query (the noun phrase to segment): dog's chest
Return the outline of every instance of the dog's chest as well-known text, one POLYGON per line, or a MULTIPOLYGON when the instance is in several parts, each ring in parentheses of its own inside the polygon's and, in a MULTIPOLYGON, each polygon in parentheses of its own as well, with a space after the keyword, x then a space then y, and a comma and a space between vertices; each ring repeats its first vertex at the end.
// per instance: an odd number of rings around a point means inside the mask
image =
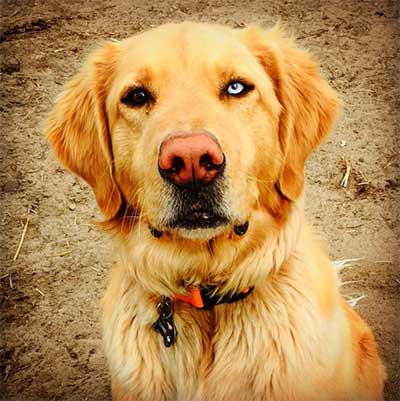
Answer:
POLYGON ((106 348, 113 377, 133 395, 142 401, 153 400, 200 401, 246 401, 250 399, 273 400, 283 396, 288 400, 298 396, 298 384, 300 377, 307 377, 308 373, 299 368, 304 365, 304 358, 311 359, 305 365, 310 367, 318 365, 318 354, 312 349, 319 341, 317 329, 314 338, 293 337, 293 327, 299 317, 305 322, 316 327, 312 315, 303 313, 302 317, 289 314, 286 308, 274 314, 275 318, 271 320, 272 315, 268 306, 256 302, 253 297, 236 303, 217 306, 212 312, 197 310, 188 305, 178 305, 173 314, 178 333, 176 344, 168 348, 164 346, 161 335, 155 332, 151 325, 157 316, 153 313, 147 314, 139 305, 114 312, 111 319, 106 326, 114 329, 105 333, 106 348), (303 349, 303 354, 299 355, 296 349, 303 349))

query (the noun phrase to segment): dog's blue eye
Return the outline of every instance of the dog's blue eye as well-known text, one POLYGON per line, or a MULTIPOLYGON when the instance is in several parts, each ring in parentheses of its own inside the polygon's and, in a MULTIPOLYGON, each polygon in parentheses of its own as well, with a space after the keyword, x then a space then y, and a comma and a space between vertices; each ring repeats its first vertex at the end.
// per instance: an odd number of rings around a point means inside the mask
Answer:
POLYGON ((227 85, 225 89, 225 93, 231 96, 235 96, 238 97, 244 95, 248 92, 255 88, 254 87, 253 85, 249 85, 239 81, 232 81, 227 85))
POLYGON ((233 96, 241 94, 245 89, 245 87, 242 83, 238 82, 233 82, 228 85, 227 90, 228 94, 233 95, 233 96))

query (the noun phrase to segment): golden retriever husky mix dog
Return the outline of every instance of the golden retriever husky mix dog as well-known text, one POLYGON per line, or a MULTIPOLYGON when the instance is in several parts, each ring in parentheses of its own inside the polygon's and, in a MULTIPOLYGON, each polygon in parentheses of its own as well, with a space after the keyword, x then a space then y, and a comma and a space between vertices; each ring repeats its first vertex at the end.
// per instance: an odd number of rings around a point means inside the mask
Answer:
POLYGON ((66 86, 50 116, 46 132, 60 160, 72 171, 86 180, 93 189, 98 205, 105 217, 103 227, 114 234, 117 261, 103 303, 104 344, 111 374, 113 399, 117 401, 239 401, 382 400, 385 375, 374 338, 367 324, 348 306, 339 293, 337 276, 324 250, 306 224, 303 211, 304 164, 310 153, 327 134, 337 115, 338 98, 319 73, 317 66, 308 53, 300 49, 277 28, 266 31, 256 27, 234 30, 224 27, 186 22, 166 25, 119 42, 106 43, 89 57, 81 72, 66 86))

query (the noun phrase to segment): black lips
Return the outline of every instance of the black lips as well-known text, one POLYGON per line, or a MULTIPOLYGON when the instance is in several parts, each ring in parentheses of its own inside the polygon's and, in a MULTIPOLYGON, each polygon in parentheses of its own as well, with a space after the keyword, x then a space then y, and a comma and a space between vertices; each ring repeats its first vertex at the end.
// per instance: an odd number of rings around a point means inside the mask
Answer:
POLYGON ((184 228, 188 229, 205 228, 215 228, 221 225, 228 223, 228 219, 224 216, 220 214, 216 213, 212 211, 202 211, 200 212, 193 212, 183 215, 178 216, 170 225, 173 228, 184 228))
POLYGON ((205 186, 198 188, 185 188, 173 187, 173 203, 172 207, 174 215, 167 225, 172 228, 183 228, 187 229, 208 228, 215 228, 221 225, 227 224, 229 220, 222 210, 221 206, 223 199, 222 193, 223 189, 223 185, 222 180, 218 180, 211 185, 205 186))

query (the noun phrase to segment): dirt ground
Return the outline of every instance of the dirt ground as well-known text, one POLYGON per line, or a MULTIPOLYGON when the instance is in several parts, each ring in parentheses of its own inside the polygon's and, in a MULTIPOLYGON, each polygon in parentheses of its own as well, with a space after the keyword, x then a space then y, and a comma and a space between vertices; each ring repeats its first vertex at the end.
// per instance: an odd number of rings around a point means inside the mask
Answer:
POLYGON ((104 291, 107 273, 112 263, 110 241, 97 230, 93 220, 98 217, 92 195, 85 184, 60 168, 42 133, 43 121, 61 87, 78 69, 84 56, 97 43, 108 38, 122 38, 168 21, 194 20, 220 23, 238 27, 254 22, 270 26, 280 19, 303 46, 307 47, 320 59, 324 73, 342 97, 344 104, 342 116, 330 138, 308 162, 306 195, 308 216, 318 232, 327 239, 332 259, 360 259, 343 273, 343 292, 351 297, 365 296, 355 307, 373 328, 389 375, 385 400, 400 400, 399 276, 399 162, 398 147, 400 98, 399 93, 400 2, 396 1, 312 0, 268 0, 133 1, 125 0, 97 1, 27 0, 9 1, 1 0, 1 153, 1 228, 0 310, 1 314, 0 355, 0 398, 6 400, 74 400, 101 401, 110 399, 109 381, 101 344, 98 301, 104 291), (347 164, 352 165, 347 189, 339 187, 347 164), (13 261, 27 219, 27 230, 18 258, 13 261))

